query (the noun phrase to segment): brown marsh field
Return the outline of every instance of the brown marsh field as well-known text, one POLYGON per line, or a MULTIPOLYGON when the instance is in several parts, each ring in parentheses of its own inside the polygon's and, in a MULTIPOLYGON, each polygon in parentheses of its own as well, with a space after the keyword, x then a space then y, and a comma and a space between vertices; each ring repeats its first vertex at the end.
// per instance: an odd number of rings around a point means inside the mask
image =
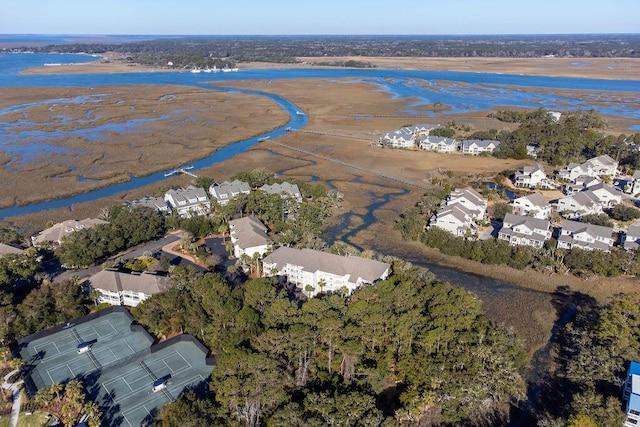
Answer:
MULTIPOLYGON (((225 82, 224 85, 275 93, 291 100, 308 113, 309 123, 305 128, 259 144, 229 160, 198 170, 197 174, 223 181, 237 172, 262 167, 284 176, 319 182, 344 194, 344 207, 335 210, 330 226, 332 237, 360 247, 421 262, 445 265, 467 272, 509 281, 523 287, 522 293, 515 288, 498 294, 477 292, 490 316, 518 331, 531 351, 545 344, 558 314, 552 302, 557 287, 566 286, 605 302, 612 294, 634 291, 639 282, 634 278, 597 279, 585 281, 568 276, 554 276, 502 267, 490 267, 443 255, 414 242, 404 241, 394 227, 398 215, 417 202, 433 178, 449 174, 458 186, 507 169, 514 169, 528 162, 379 148, 372 145, 383 132, 413 123, 435 121, 402 114, 409 101, 393 99, 373 85, 330 79, 296 79, 289 80, 225 82)), ((142 135, 109 135, 101 141, 60 141, 65 146, 86 153, 72 159, 44 158, 13 175, 4 168, 0 173, 0 181, 9 189, 3 205, 60 196, 86 190, 96 181, 79 182, 79 176, 100 180, 100 185, 126 178, 126 173, 146 174, 172 168, 205 156, 221 146, 282 125, 288 118, 277 106, 264 98, 192 88, 157 87, 101 88, 100 93, 106 93, 99 118, 107 122, 121 116, 158 118, 170 114, 171 119, 155 120, 147 124, 142 135)), ((192 179, 188 176, 179 175, 147 187, 100 200, 5 220, 25 230, 37 231, 47 222, 98 215, 102 209, 144 195, 161 195, 169 186, 188 185, 192 179)), ((86 93, 86 89, 33 88, 28 90, 1 89, 0 106, 60 97, 71 97, 86 93)), ((503 128, 504 124, 488 117, 486 111, 459 116, 442 116, 443 121, 453 120, 472 129, 503 128)), ((41 120, 45 127, 50 113, 46 108, 37 108, 28 114, 31 120, 41 120)), ((69 106, 65 114, 86 115, 87 106, 69 106)))

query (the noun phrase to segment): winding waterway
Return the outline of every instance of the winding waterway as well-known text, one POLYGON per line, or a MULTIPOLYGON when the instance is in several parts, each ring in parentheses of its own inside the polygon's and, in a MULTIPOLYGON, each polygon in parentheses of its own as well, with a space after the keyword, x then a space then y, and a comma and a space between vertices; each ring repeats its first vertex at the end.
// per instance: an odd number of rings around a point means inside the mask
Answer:
MULTIPOLYGON (((640 128, 640 81, 604 80, 451 72, 366 69, 310 69, 242 70, 236 73, 198 74, 181 72, 73 75, 17 75, 23 69, 50 63, 88 62, 96 58, 74 55, 0 54, 0 87, 83 87, 88 89, 103 86, 142 85, 183 85, 263 96, 275 101, 291 117, 287 124, 267 133, 229 145, 208 156, 192 163, 196 170, 228 159, 246 150, 265 136, 276 138, 286 133, 286 128, 300 129, 307 125, 307 116, 299 113, 302 109, 284 98, 268 93, 210 86, 206 82, 303 78, 328 78, 371 83, 399 98, 410 98, 415 102, 405 113, 409 115, 417 113, 415 107, 439 102, 450 107, 449 113, 462 113, 486 110, 498 106, 506 106, 555 109, 594 109, 600 113, 637 120, 640 128), (590 105, 589 101, 578 96, 550 94, 548 88, 557 89, 600 91, 598 105, 590 105), (625 92, 624 102, 618 102, 622 98, 614 92, 625 92)), ((509 283, 468 274, 457 270, 428 263, 414 254, 393 252, 410 261, 428 268, 439 278, 471 291, 484 301, 506 296, 510 292, 518 292, 530 298, 541 298, 541 293, 517 287, 509 283)), ((165 179, 164 171, 141 177, 134 177, 131 173, 128 181, 70 197, 27 205, 0 209, 0 218, 42 211, 94 200, 144 186, 165 179)), ((344 223, 329 231, 330 237, 348 240, 375 220, 373 213, 394 198, 406 193, 399 190, 374 200, 356 228, 344 230, 344 223)), ((28 132, 29 126, 33 126, 26 117, 20 124, 4 122, 2 115, 28 107, 22 104, 0 110, 0 136, 9 127, 19 125, 28 132)), ((536 366, 529 376, 533 382, 546 368, 550 350, 550 344, 535 355, 536 366)), ((42 145, 30 147, 36 150, 46 148, 47 139, 57 137, 42 133, 37 135, 42 145)), ((134 127, 123 123, 112 128, 120 132, 131 132, 134 127)), ((0 149, 9 152, 9 147, 14 141, 0 139, 0 149)), ((570 313, 558 320, 554 331, 570 317, 570 313)), ((89 111, 83 121, 90 122, 93 114, 89 111)), ((389 248, 377 247, 380 252, 389 253, 389 248)), ((429 112, 420 111, 421 118, 428 117, 429 112)), ((350 217, 345 216, 345 222, 350 223, 350 217)))

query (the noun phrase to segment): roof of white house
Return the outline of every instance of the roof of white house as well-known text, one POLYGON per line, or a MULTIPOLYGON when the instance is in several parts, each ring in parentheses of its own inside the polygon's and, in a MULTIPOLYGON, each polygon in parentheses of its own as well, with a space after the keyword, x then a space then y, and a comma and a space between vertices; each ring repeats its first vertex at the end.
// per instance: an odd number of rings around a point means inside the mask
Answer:
POLYGON ((152 295, 169 290, 168 277, 146 273, 126 273, 121 271, 109 269, 105 269, 90 277, 89 281, 92 288, 115 292, 129 291, 134 292, 140 292, 146 295, 152 295))
POLYGON ((596 237, 600 237, 610 239, 613 233, 613 228, 611 227, 601 226, 592 224, 569 220, 564 220, 561 227, 563 231, 568 231, 573 234, 584 232, 586 232, 596 237))
POLYGON ((535 193, 517 198, 513 200, 514 204, 517 201, 522 201, 526 203, 528 201, 530 204, 540 208, 544 208, 548 203, 547 199, 540 193, 535 193))
POLYGON ((511 228, 515 227, 519 225, 523 225, 527 226, 531 230, 537 229, 538 230, 548 230, 550 226, 550 222, 548 220, 535 218, 531 217, 507 213, 503 221, 503 224, 508 227, 511 228))
POLYGON ((609 156, 610 155, 605 154, 605 155, 598 156, 588 160, 584 163, 596 165, 599 164, 612 167, 615 166, 617 167, 618 164, 619 163, 609 156))
POLYGON ((299 188, 296 184, 292 184, 288 182, 281 183, 277 183, 270 185, 266 184, 259 188, 269 194, 288 195, 296 198, 300 198, 301 194, 299 188))
POLYGON ((230 231, 236 244, 240 247, 244 249, 266 245, 268 245, 272 243, 267 234, 267 228, 258 218, 252 217, 244 217, 242 218, 229 221, 230 231))
POLYGON ((573 199, 577 204, 583 207, 588 208, 597 205, 601 205, 598 199, 592 192, 588 191, 581 191, 571 195, 570 195, 560 199, 561 200, 569 199, 573 199))
POLYGON ((279 270, 287 264, 301 266, 305 271, 310 272, 320 271, 340 276, 350 275, 349 280, 354 283, 360 278, 367 282, 373 282, 383 276, 388 270, 389 264, 373 260, 355 256, 341 256, 320 251, 308 249, 298 249, 287 247, 281 247, 263 259, 265 264, 275 264, 279 270))
POLYGON ((486 206, 487 202, 482 196, 479 192, 470 187, 466 187, 461 189, 455 189, 451 192, 449 196, 449 200, 453 200, 464 197, 479 207, 483 207, 486 206))
POLYGON ((631 177, 635 180, 636 179, 640 179, 640 170, 635 170, 633 176, 631 177))
POLYGON ((91 228, 97 225, 104 224, 108 224, 108 222, 100 219, 87 218, 82 220, 68 220, 61 223, 58 223, 49 228, 48 228, 31 237, 34 244, 38 244, 48 242, 61 242, 63 238, 79 230, 91 228))
POLYGON ((209 191, 210 194, 215 197, 218 198, 223 195, 227 196, 226 198, 230 199, 234 197, 234 193, 236 195, 240 193, 248 193, 251 189, 248 183, 238 180, 231 181, 233 182, 226 181, 221 184, 216 183, 210 186, 209 191))
POLYGON ((10 254, 17 254, 22 253, 25 251, 23 249, 17 248, 13 246, 2 243, 0 243, 0 256, 10 254))
POLYGON ((165 197, 170 196, 176 203, 180 204, 180 201, 183 201, 185 205, 193 204, 197 204, 209 200, 207 194, 203 188, 195 187, 190 185, 186 188, 170 189, 165 193, 165 197))
POLYGON ((435 129, 441 128, 444 126, 437 124, 416 124, 418 125, 407 126, 402 129, 406 129, 413 134, 413 133, 429 131, 429 132, 435 129))
POLYGON ((466 139, 468 140, 463 140, 462 143, 463 147, 467 147, 472 145, 473 144, 477 145, 479 147, 486 148, 492 145, 496 146, 500 145, 500 141, 494 140, 488 140, 470 139, 466 139))
POLYGON ((420 143, 439 144, 443 144, 449 146, 456 146, 458 142, 458 141, 452 138, 443 137, 437 136, 426 136, 420 139, 420 143))
POLYGON ((435 215, 438 220, 448 215, 452 215, 461 222, 463 223, 467 222, 469 218, 473 218, 476 214, 461 204, 457 203, 456 204, 444 206, 441 210, 437 211, 436 215, 435 215))
POLYGON ((413 133, 409 128, 405 127, 403 127, 403 128, 383 134, 382 139, 394 139, 399 138, 401 137, 406 139, 410 139, 413 137, 413 133))
POLYGON ((626 232, 627 236, 632 236, 640 238, 640 221, 637 221, 629 226, 626 232))
POLYGON ((124 205, 128 207, 142 206, 157 210, 167 210, 168 208, 167 202, 162 198, 151 197, 146 195, 145 197, 131 201, 125 201, 124 205))

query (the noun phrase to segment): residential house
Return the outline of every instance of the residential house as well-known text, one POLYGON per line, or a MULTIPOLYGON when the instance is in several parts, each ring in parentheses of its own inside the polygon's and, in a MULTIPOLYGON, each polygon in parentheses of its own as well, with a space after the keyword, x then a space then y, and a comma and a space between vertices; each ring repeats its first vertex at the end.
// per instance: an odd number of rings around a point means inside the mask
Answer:
POLYGON ((457 152, 459 147, 459 143, 457 140, 450 138, 434 136, 424 136, 419 141, 419 148, 424 150, 437 152, 444 153, 453 153, 457 152))
POLYGON ((596 250, 609 251, 614 244, 613 233, 613 228, 585 223, 569 220, 565 220, 562 224, 558 240, 558 248, 567 249, 579 248, 586 250, 596 250))
POLYGON ((170 210, 170 206, 164 198, 159 198, 147 196, 143 198, 124 202, 124 205, 128 207, 135 207, 139 206, 146 207, 156 210, 162 213, 168 213, 170 210))
POLYGON ((570 218, 579 218, 585 215, 595 214, 596 215, 603 212, 602 205, 596 196, 592 193, 588 191, 582 191, 559 199, 557 203, 557 211, 563 214, 563 216, 570 218))
POLYGON ((297 184, 293 184, 286 182, 281 183, 276 183, 272 185, 265 184, 259 189, 269 194, 277 194, 284 198, 294 198, 299 204, 302 200, 302 195, 297 184))
POLYGON ((11 254, 20 254, 24 252, 25 251, 21 249, 13 246, 2 243, 0 243, 0 257, 11 254))
POLYGON ((188 218, 195 216, 208 215, 211 211, 210 201, 204 189, 192 186, 185 188, 171 189, 165 193, 164 200, 168 202, 171 207, 176 210, 177 214, 181 217, 188 218))
POLYGON ((640 422, 640 363, 631 360, 627 373, 623 389, 624 410, 626 417, 624 424, 624 427, 636 427, 640 422))
POLYGON ((588 188, 585 192, 589 192, 594 195, 604 209, 611 208, 616 205, 620 203, 622 199, 622 195, 620 191, 609 185, 603 183, 599 183, 588 188))
POLYGON ((618 162, 607 155, 602 155, 588 160, 582 164, 572 163, 559 171, 560 177, 565 180, 572 181, 580 175, 588 175, 594 177, 601 177, 606 176, 615 177, 617 174, 618 162))
POLYGON ((474 220, 475 216, 474 212, 469 211, 463 204, 455 204, 450 206, 445 206, 434 214, 429 223, 429 227, 438 227, 447 231, 458 237, 465 237, 469 235, 475 235, 477 227, 474 220))
POLYGON ((61 223, 58 223, 50 227, 31 237, 32 242, 34 246, 37 246, 45 244, 51 244, 60 245, 63 239, 73 233, 84 229, 88 229, 101 224, 108 224, 108 222, 100 219, 87 218, 82 220, 68 220, 61 223))
POLYGON ((578 192, 589 188, 602 182, 599 177, 594 177, 587 175, 581 175, 573 180, 573 183, 566 185, 563 190, 564 194, 569 195, 574 194, 578 192))
POLYGON ((415 136, 409 128, 404 127, 395 131, 386 133, 380 138, 380 145, 393 148, 415 148, 415 136))
POLYGON ((94 275, 88 279, 88 285, 99 294, 98 302, 103 303, 108 303, 114 305, 124 305, 134 307, 151 296, 169 290, 168 277, 149 273, 128 273, 120 271, 116 269, 105 269, 94 275))
POLYGON ((534 188, 538 187, 545 188, 552 188, 552 185, 548 182, 546 174, 542 165, 537 163, 533 166, 526 166, 519 170, 515 173, 513 182, 516 187, 521 187, 534 188))
POLYGON ((498 234, 499 239, 508 241, 513 246, 525 245, 537 248, 542 248, 544 244, 551 236, 550 222, 545 219, 540 219, 507 213, 503 221, 503 225, 498 234))
POLYGON ((539 146, 536 144, 527 144, 526 147, 528 157, 537 158, 539 154, 539 146))
POLYGON ((263 275, 268 276, 278 275, 286 277, 288 282, 293 283, 310 297, 322 292, 337 292, 344 289, 351 294, 355 289, 361 286, 371 284, 379 280, 383 280, 388 277, 390 264, 355 256, 341 256, 311 249, 298 249, 287 247, 281 247, 263 259, 263 275))
POLYGON ((550 205, 544 196, 540 193, 534 193, 514 199, 510 202, 513 208, 513 213, 520 215, 525 215, 540 219, 548 219, 551 215, 552 210, 550 205))
POLYGON ((442 125, 436 124, 417 124, 419 125, 414 125, 406 127, 411 133, 417 137, 420 136, 426 136, 430 135, 430 132, 436 129, 444 127, 442 125))
POLYGON ((229 221, 230 236, 234 247, 234 256, 239 259, 242 255, 246 255, 252 258, 255 254, 264 255, 270 249, 272 242, 267 234, 267 228, 258 218, 252 217, 245 217, 238 219, 229 221))
POLYGON ((229 201, 241 194, 250 194, 251 189, 248 183, 238 180, 231 181, 233 182, 226 181, 221 184, 215 183, 209 187, 209 193, 215 198, 219 205, 223 206, 229 203, 229 201))
POLYGON ((496 147, 500 145, 500 141, 494 140, 480 140, 475 139, 471 140, 462 140, 462 154, 477 155, 483 153, 493 153, 496 147))
POLYGON ((482 196, 480 193, 470 187, 464 187, 466 188, 453 190, 446 199, 446 206, 450 206, 456 204, 460 204, 469 210, 472 214, 475 220, 484 220, 486 216, 487 201, 482 196))
POLYGON ((640 221, 638 221, 629 226, 623 238, 623 246, 625 250, 637 250, 640 245, 640 221))

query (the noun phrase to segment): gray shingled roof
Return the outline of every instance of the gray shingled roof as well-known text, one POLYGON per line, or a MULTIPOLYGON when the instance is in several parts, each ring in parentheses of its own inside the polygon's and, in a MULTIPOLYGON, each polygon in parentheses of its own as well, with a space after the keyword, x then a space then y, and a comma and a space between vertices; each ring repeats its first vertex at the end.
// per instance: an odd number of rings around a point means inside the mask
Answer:
POLYGON ((548 220, 536 218, 508 213, 504 216, 503 224, 512 224, 507 228, 512 228, 519 225, 525 225, 532 230, 534 229, 549 230, 550 223, 548 220))
POLYGON ((19 254, 24 252, 24 250, 17 248, 13 246, 7 245, 3 243, 0 243, 0 256, 10 254, 19 254))
POLYGON ((141 292, 147 295, 151 295, 166 291, 168 288, 168 277, 145 273, 137 274, 131 274, 115 270, 105 269, 96 274, 89 279, 90 285, 95 289, 100 289, 113 292, 131 291, 136 292, 141 292))
POLYGON ((299 188, 296 184, 292 184, 288 182, 280 183, 276 183, 272 185, 266 184, 259 188, 269 194, 287 195, 299 199, 301 198, 301 194, 299 188))
POLYGON ((267 234, 267 227, 258 219, 254 217, 245 217, 238 219, 229 221, 231 233, 238 246, 243 249, 265 245, 268 245, 272 243, 267 234))
POLYGON ((597 237, 607 238, 611 238, 613 233, 613 228, 575 221, 569 220, 564 220, 561 227, 563 231, 566 230, 574 234, 586 231, 590 234, 597 237))
POLYGON ((479 147, 485 148, 492 144, 494 144, 496 147, 500 145, 500 141, 494 140, 487 140, 471 139, 467 139, 462 142, 463 147, 468 147, 474 143, 479 147))
POLYGON ((213 184, 209 189, 209 193, 213 196, 219 201, 222 199, 229 200, 233 199, 237 195, 241 193, 248 193, 251 189, 248 183, 238 180, 231 181, 233 182, 226 181, 221 184, 213 184), (226 195, 226 198, 221 196, 226 195))
POLYGON ((124 202, 124 205, 130 207, 141 206, 146 207, 157 210, 167 210, 169 206, 166 201, 162 198, 151 197, 146 195, 145 197, 131 201, 124 202))
POLYGON ((69 220, 56 224, 51 227, 40 232, 32 237, 32 241, 36 244, 47 242, 61 242, 63 238, 77 231, 87 228, 91 228, 97 225, 104 224, 108 224, 108 222, 100 219, 87 218, 82 220, 69 220))
POLYGON ((383 276, 388 269, 390 265, 385 263, 355 256, 348 256, 346 257, 315 250, 307 249, 298 249, 287 247, 281 247, 263 259, 265 264, 276 264, 278 269, 283 268, 286 264, 290 264, 300 266, 306 271, 310 272, 321 271, 341 276, 349 275, 349 281, 355 283, 359 277, 367 282, 373 282, 383 276))
POLYGON ((548 203, 545 197, 540 193, 535 193, 525 196, 521 197, 521 199, 524 199, 528 200, 531 204, 540 208, 544 208, 547 204, 548 203))

